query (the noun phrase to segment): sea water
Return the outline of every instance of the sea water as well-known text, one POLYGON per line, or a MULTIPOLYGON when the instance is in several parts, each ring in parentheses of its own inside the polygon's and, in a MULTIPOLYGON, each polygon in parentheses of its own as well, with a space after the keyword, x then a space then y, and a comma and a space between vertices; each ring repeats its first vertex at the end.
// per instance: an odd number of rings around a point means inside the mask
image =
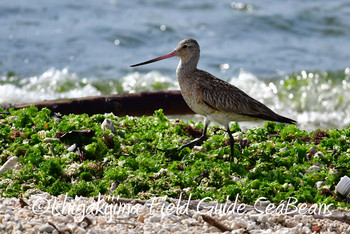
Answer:
POLYGON ((47 99, 68 98, 107 94, 128 93, 149 90, 179 89, 175 74, 178 58, 174 58, 134 69, 128 66, 170 52, 180 40, 189 37, 195 38, 201 46, 201 57, 198 67, 211 73, 235 85, 279 113, 295 119, 299 122, 301 127, 312 129, 320 128, 347 127, 350 123, 350 51, 350 3, 345 0, 330 1, 276 0, 248 1, 141 0, 129 1, 116 0, 84 1, 52 0, 0 0, 0 103, 24 103, 47 99))

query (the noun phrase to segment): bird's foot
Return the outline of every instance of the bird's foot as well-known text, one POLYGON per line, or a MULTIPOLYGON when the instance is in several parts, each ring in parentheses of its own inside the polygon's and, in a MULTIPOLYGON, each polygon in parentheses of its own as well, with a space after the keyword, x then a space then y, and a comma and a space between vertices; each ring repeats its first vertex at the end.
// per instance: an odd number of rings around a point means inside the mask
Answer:
POLYGON ((179 154, 179 153, 182 148, 180 147, 176 147, 178 148, 167 149, 163 149, 157 148, 158 151, 165 152, 167 157, 168 157, 173 160, 178 160, 180 159, 179 154))
POLYGON ((230 154, 229 161, 232 162, 237 163, 238 161, 237 157, 242 154, 242 149, 241 145, 235 144, 231 147, 230 148, 230 154))
MULTIPOLYGON (((194 139, 194 140, 179 147, 171 149, 161 149, 157 148, 157 150, 163 152, 168 153, 166 154, 172 158, 173 159, 178 157, 175 156, 179 155, 177 153, 181 151, 183 149, 187 147, 192 148, 196 145, 198 144, 202 144, 204 140, 206 140, 207 137, 205 136, 201 136, 201 137, 194 139)), ((183 157, 182 159, 184 159, 183 157)))

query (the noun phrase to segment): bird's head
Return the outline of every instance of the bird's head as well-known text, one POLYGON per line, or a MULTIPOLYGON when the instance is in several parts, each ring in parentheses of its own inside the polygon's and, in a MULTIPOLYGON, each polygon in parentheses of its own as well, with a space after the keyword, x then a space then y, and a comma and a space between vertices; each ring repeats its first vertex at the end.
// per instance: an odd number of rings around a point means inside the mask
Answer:
POLYGON ((176 56, 180 57, 183 61, 189 60, 194 57, 196 57, 198 62, 199 57, 200 49, 199 45, 196 40, 192 39, 188 38, 190 39, 185 39, 179 42, 178 46, 171 52, 167 54, 138 64, 132 65, 130 66, 133 67, 139 66, 151 63, 165 59, 176 56))
POLYGON ((180 41, 178 45, 175 50, 176 56, 180 57, 183 60, 191 59, 191 57, 199 55, 200 51, 200 49, 199 45, 196 40, 192 39, 185 39, 181 41, 180 41))

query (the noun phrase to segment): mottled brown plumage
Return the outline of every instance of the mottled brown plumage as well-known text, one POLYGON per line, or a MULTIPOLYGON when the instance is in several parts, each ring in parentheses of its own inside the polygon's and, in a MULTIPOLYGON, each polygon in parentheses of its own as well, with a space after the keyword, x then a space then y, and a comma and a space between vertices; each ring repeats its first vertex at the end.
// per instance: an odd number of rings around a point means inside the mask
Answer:
POLYGON ((225 126, 228 132, 230 138, 231 154, 231 159, 233 159, 234 151, 234 141, 228 125, 232 121, 252 121, 260 119, 293 124, 297 122, 293 120, 279 115, 260 102, 247 95, 247 94, 233 85, 218 78, 205 71, 197 69, 197 65, 200 57, 200 48, 196 40, 192 39, 185 39, 180 41, 176 49, 168 54, 139 64, 131 65, 133 67, 150 63, 176 56, 181 58, 177 68, 176 73, 179 83, 182 95, 186 102, 193 111, 206 117, 205 124, 205 128, 201 137, 179 148, 191 146, 199 141, 203 141, 206 136, 207 127, 211 121, 215 121, 225 126))

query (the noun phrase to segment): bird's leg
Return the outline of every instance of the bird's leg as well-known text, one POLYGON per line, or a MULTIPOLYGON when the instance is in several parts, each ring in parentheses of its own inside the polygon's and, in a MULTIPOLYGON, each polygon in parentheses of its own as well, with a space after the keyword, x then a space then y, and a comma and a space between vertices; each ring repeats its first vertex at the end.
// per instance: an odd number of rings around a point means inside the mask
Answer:
POLYGON ((166 150, 162 149, 157 149, 164 152, 169 151, 173 152, 182 150, 183 149, 187 147, 192 147, 199 143, 202 143, 206 138, 207 129, 209 125, 210 122, 207 118, 205 121, 205 125, 201 136, 200 137, 193 140, 181 146, 174 149, 170 149, 166 150))
POLYGON ((230 130, 229 124, 226 125, 228 126, 226 126, 229 137, 230 143, 230 148, 231 152, 230 157, 230 161, 233 161, 234 157, 234 139, 230 130))
POLYGON ((185 144, 177 148, 177 150, 180 150, 187 147, 192 147, 196 145, 198 143, 202 143, 206 138, 207 129, 209 124, 209 121, 205 121, 205 126, 201 136, 200 137, 193 140, 188 143, 185 144))

